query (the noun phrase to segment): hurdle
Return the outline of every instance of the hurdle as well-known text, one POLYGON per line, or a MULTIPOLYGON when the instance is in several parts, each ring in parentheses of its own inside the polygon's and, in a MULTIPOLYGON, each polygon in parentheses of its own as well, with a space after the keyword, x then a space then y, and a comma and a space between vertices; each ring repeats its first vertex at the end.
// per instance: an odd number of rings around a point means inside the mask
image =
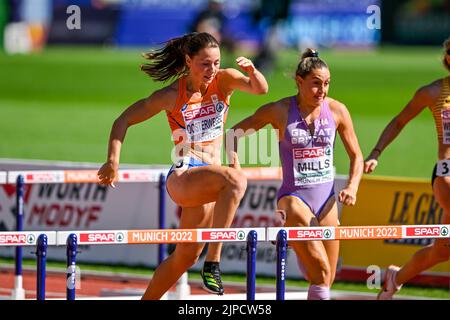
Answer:
POLYGON ((287 241, 312 241, 319 240, 323 241, 338 240, 374 240, 397 239, 450 238, 450 224, 445 225, 404 225, 362 226, 334 227, 286 227, 282 228, 278 227, 271 227, 267 228, 267 241, 276 241, 277 245, 277 260, 276 283, 276 294, 277 300, 284 300, 285 296, 286 253, 287 245, 287 241))
MULTIPOLYGON (((67 183, 98 183, 97 170, 26 170, 22 171, 18 171, 0 172, 0 184, 16 184, 16 232, 23 232, 24 202, 24 189, 26 184, 45 184, 56 183, 60 184, 67 183)), ((115 180, 120 183, 132 183, 159 182, 159 229, 165 229, 165 177, 166 169, 122 169, 118 171, 118 178, 115 180)), ((22 247, 17 245, 15 251, 15 287, 12 293, 12 299, 20 300, 25 298, 25 292, 23 288, 22 271, 22 247)), ((161 243, 160 245, 158 258, 160 263, 164 258, 165 247, 161 243)))
MULTIPOLYGON (((37 300, 45 300, 45 283, 46 265, 47 247, 53 245, 57 245, 56 239, 57 239, 55 231, 34 231, 32 232, 0 232, 0 247, 5 246, 21 246, 36 246, 37 265, 36 268, 37 272, 36 283, 36 296, 37 300)), ((23 292, 23 299, 25 296, 25 292, 23 292)), ((20 281, 23 281, 20 276, 20 281)), ((17 281, 16 277, 15 281, 17 281)))
POLYGON ((61 231, 57 232, 57 245, 67 245, 67 263, 71 272, 67 275, 70 280, 66 296, 67 300, 75 300, 75 260, 77 252, 76 248, 78 244, 83 245, 120 245, 133 244, 188 243, 211 242, 247 242, 247 300, 255 300, 256 283, 256 256, 257 242, 266 240, 266 228, 228 228, 226 229, 158 229, 136 230, 104 230, 82 231, 61 231))

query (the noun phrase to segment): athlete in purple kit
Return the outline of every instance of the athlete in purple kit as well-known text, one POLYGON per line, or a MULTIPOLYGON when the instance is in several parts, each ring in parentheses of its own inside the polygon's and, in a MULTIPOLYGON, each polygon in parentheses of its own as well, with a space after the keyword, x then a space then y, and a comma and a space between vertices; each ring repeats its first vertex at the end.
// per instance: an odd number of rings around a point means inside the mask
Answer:
MULTIPOLYGON (((303 54, 296 73, 297 94, 262 106, 251 116, 238 123, 227 134, 227 154, 230 161, 237 158, 237 139, 256 131, 269 124, 278 131, 279 149, 283 171, 283 181, 278 193, 278 209, 284 212, 286 218, 285 227, 317 226, 339 226, 337 203, 334 196, 334 181, 333 150, 336 130, 338 131, 350 159, 350 171, 347 186, 338 193, 338 200, 346 205, 355 205, 356 195, 363 170, 363 158, 348 110, 343 104, 327 96, 330 80, 330 72, 326 63, 318 57, 318 52, 308 48, 303 54)), ((298 241, 289 243, 296 253, 300 267, 310 283, 307 299, 324 300, 330 298, 330 288, 335 278, 339 249, 339 241, 298 241)))

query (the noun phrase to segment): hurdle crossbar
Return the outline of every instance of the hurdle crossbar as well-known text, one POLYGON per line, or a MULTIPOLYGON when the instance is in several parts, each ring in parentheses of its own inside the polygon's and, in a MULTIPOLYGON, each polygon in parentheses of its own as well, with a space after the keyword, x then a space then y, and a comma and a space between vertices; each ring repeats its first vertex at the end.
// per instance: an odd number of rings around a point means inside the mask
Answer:
POLYGON ((158 229, 136 230, 105 230, 71 231, 57 231, 57 245, 66 245, 67 238, 72 234, 76 234, 78 241, 78 245, 130 244, 191 243, 204 242, 233 242, 246 241, 249 232, 253 230, 257 233, 257 241, 266 241, 266 228, 229 228, 225 229, 158 229))
POLYGON ((33 246, 37 245, 38 237, 42 234, 46 235, 47 239, 47 245, 57 245, 57 231, 25 231, 21 232, 9 231, 7 232, 0 232, 0 246, 33 246))
POLYGON ((285 230, 287 234, 287 241, 294 241, 327 240, 370 240, 399 239, 432 238, 450 238, 450 225, 384 225, 380 226, 359 226, 337 227, 303 227, 267 228, 267 241, 276 241, 279 230, 285 230))
MULTIPOLYGON (((7 183, 11 184, 16 183, 18 176, 23 175, 25 183, 37 184, 52 183, 98 183, 99 181, 97 174, 98 170, 39 170, 17 171, 9 171, 7 174, 7 183)), ((125 169, 121 170, 118 170, 118 176, 116 180, 118 182, 124 183, 135 182, 158 182, 161 174, 165 174, 167 170, 165 169, 125 169)))

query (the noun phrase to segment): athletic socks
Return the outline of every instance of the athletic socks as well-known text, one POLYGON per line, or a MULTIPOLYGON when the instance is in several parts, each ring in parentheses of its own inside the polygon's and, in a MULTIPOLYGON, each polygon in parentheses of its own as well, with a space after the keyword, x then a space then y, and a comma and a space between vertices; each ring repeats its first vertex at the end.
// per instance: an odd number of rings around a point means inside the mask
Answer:
POLYGON ((308 290, 308 294, 307 299, 310 300, 330 300, 330 288, 326 286, 312 285, 311 284, 308 290))

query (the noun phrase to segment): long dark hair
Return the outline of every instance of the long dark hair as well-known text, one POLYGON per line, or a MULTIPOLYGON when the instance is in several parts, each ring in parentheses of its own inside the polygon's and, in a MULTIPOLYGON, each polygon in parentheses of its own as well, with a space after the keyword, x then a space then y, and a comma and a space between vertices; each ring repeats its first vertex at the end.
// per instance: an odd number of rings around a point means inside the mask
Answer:
POLYGON ((187 73, 187 68, 185 58, 186 53, 191 58, 197 54, 201 49, 209 47, 220 47, 218 42, 211 34, 204 32, 201 33, 195 32, 180 37, 174 38, 166 42, 163 47, 143 54, 144 58, 149 59, 151 63, 141 65, 141 70, 148 74, 152 78, 156 81, 166 81, 172 78, 176 79, 187 73))
POLYGON ((298 75, 303 78, 307 76, 312 70, 316 69, 325 68, 329 69, 328 66, 325 61, 324 61, 320 58, 318 53, 315 49, 307 48, 303 53, 301 57, 301 59, 297 67, 296 75, 298 75))

